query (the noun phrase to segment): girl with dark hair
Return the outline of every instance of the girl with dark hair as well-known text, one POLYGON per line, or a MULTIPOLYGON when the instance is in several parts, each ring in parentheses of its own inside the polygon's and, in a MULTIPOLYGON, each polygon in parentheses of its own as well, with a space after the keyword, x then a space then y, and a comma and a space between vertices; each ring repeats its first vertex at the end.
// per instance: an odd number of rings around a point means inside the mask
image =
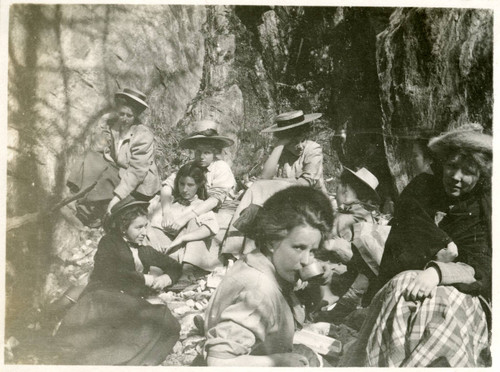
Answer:
POLYGON ((186 226, 189 221, 211 211, 215 212, 220 226, 227 225, 228 221, 224 221, 227 217, 222 215, 219 211, 225 201, 235 189, 236 181, 228 163, 220 158, 223 149, 234 144, 234 141, 227 136, 219 135, 218 130, 218 124, 212 120, 202 120, 195 123, 195 129, 193 133, 179 142, 182 148, 193 150, 194 154, 194 163, 203 168, 205 172, 207 192, 208 196, 202 203, 198 203, 193 208, 187 209, 184 214, 177 215, 174 220, 169 210, 175 200, 173 193, 175 186, 176 173, 171 174, 162 184, 161 194, 162 216, 161 226, 171 234, 177 234, 180 230, 186 226))
POLYGON ((106 223, 107 234, 100 240, 94 260, 94 268, 85 291, 76 303, 65 315, 55 337, 62 346, 60 352, 60 363, 65 364, 121 365, 158 365, 164 360, 179 338, 180 326, 166 305, 152 305, 143 298, 149 294, 169 286, 177 280, 181 273, 181 266, 174 260, 148 246, 143 245, 148 223, 147 216, 147 202, 137 201, 131 197, 127 197, 112 208, 111 215, 106 223), (162 275, 149 274, 152 265, 164 271, 162 275))
POLYGON ((189 268, 195 270, 194 266, 205 271, 210 271, 221 264, 218 258, 218 250, 216 246, 212 246, 211 237, 218 233, 219 227, 215 214, 211 211, 198 215, 195 210, 208 199, 204 169, 196 163, 188 163, 181 167, 176 176, 172 194, 174 202, 168 206, 168 218, 174 221, 193 211, 194 217, 188 221, 186 226, 179 231, 173 232, 163 229, 162 224, 163 217, 162 212, 163 206, 159 203, 153 206, 150 218, 152 226, 148 229, 147 238, 148 242, 156 249, 168 254, 183 264, 183 272, 189 268))
POLYGON ((304 313, 299 310, 298 301, 293 292, 293 287, 298 280, 301 269, 314 261, 314 252, 320 248, 333 223, 333 210, 327 197, 319 191, 303 186, 292 186, 271 196, 266 202, 246 231, 256 241, 257 249, 238 260, 228 271, 211 299, 206 312, 205 327, 207 340, 205 346, 208 366, 307 366, 308 362, 306 358, 292 352, 292 344, 296 321, 303 322, 304 313))
POLYGON ((414 178, 402 193, 396 204, 394 219, 381 262, 378 280, 382 288, 374 297, 356 345, 346 353, 344 365, 416 367, 438 366, 467 367, 489 365, 488 324, 491 300, 491 192, 492 136, 482 132, 482 126, 473 123, 431 139, 428 146, 436 158, 433 164, 434 175, 424 173, 414 178))

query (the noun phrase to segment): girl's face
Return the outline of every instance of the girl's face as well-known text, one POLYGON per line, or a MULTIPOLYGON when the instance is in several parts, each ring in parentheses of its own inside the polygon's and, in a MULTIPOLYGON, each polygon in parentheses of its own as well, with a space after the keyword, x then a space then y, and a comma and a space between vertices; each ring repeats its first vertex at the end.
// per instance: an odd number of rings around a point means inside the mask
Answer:
POLYGON ((117 112, 118 122, 120 126, 124 127, 128 127, 132 125, 134 123, 135 117, 133 110, 129 107, 124 105, 118 107, 117 112))
POLYGON ((443 183, 445 191, 449 196, 455 197, 459 197, 473 190, 479 179, 479 173, 478 171, 459 162, 449 161, 443 165, 443 183))
POLYGON ((146 216, 139 216, 132 221, 125 233, 127 240, 133 243, 137 244, 142 245, 143 241, 146 236, 146 231, 148 224, 148 220, 146 216))
POLYGON ((201 145, 199 145, 195 150, 195 162, 202 167, 208 167, 215 159, 215 153, 213 148, 209 146, 201 145))
POLYGON ((294 283, 299 279, 299 270, 313 261, 314 256, 313 251, 319 248, 322 236, 319 230, 308 225, 300 225, 293 228, 284 239, 275 243, 271 251, 271 260, 279 276, 287 282, 294 283))
POLYGON ((198 190, 198 186, 195 181, 192 177, 187 176, 185 177, 181 177, 178 182, 178 187, 179 193, 182 198, 187 200, 191 200, 196 194, 198 190))

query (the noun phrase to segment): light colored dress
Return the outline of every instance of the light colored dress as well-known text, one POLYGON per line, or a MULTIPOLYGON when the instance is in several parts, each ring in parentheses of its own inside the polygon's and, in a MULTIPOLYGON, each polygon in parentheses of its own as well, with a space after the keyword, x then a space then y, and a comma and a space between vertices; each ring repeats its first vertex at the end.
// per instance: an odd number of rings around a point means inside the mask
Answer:
POLYGON ((295 328, 295 319, 302 321, 297 300, 293 293, 291 288, 282 288, 278 282, 275 269, 270 260, 260 252, 256 250, 239 260, 230 268, 211 299, 206 312, 205 323, 206 337, 205 350, 208 356, 224 359, 233 358, 242 355, 267 355, 292 351, 293 339, 295 328), (295 313, 290 305, 297 310, 295 313))
MULTIPOLYGON (((205 173, 207 190, 209 197, 213 197, 219 201, 217 207, 219 207, 223 204, 227 197, 233 193, 236 186, 236 181, 229 165, 224 160, 216 160, 207 167, 207 172, 205 173)), ((177 173, 172 173, 166 180, 162 182, 162 186, 168 186, 173 192, 175 180, 177 173)))
POLYGON ((321 145, 313 141, 307 140, 300 144, 301 151, 298 156, 286 151, 282 153, 277 166, 276 177, 270 180, 264 179, 255 181, 245 193, 234 213, 222 245, 222 252, 236 256, 243 254, 255 249, 255 245, 253 241, 247 238, 235 228, 234 223, 245 209, 251 205, 262 206, 265 201, 271 196, 277 192, 291 186, 295 185, 299 178, 307 180, 310 186, 326 193, 326 189, 323 176, 323 157, 321 145))
MULTIPOLYGON (((161 226, 163 216, 159 197, 155 197, 150 206, 150 213, 149 218, 151 222, 148 228, 146 240, 146 244, 150 245, 157 250, 161 251, 170 246, 171 242, 178 236, 198 229, 204 225, 211 231, 211 237, 198 241, 191 241, 179 247, 174 247, 173 250, 167 252, 170 256, 180 262, 186 262, 194 265, 209 271, 220 265, 218 258, 218 247, 212 244, 212 237, 218 233, 219 227, 215 214, 210 211, 190 220, 184 228, 180 230, 176 236, 172 236, 165 233, 161 226)), ((173 203, 170 209, 170 218, 174 221, 189 210, 203 203, 196 195, 190 202, 189 206, 183 205, 177 202, 173 203)))
POLYGON ((300 154, 297 156, 287 151, 283 151, 278 163, 276 178, 285 178, 298 180, 300 178, 307 180, 310 186, 320 190, 326 192, 325 182, 323 176, 323 157, 321 145, 311 140, 305 140, 299 145, 300 149, 300 154))

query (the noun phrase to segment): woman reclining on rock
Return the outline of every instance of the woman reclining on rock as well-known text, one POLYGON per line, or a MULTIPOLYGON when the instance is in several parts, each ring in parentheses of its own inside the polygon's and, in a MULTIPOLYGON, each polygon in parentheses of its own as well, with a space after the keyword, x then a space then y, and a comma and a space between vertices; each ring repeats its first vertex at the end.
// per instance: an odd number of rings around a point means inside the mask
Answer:
POLYGON ((95 134, 94 148, 86 153, 85 158, 75 164, 68 179, 67 183, 71 191, 75 193, 89 188, 95 183, 94 187, 76 203, 77 217, 86 225, 93 227, 100 226, 102 218, 108 213, 115 204, 131 195, 138 200, 149 201, 160 189, 160 181, 157 167, 154 160, 155 149, 154 136, 149 128, 139 122, 139 116, 148 107, 145 95, 137 90, 125 89, 115 94, 116 107, 113 113, 105 115, 101 120, 99 128, 95 134))

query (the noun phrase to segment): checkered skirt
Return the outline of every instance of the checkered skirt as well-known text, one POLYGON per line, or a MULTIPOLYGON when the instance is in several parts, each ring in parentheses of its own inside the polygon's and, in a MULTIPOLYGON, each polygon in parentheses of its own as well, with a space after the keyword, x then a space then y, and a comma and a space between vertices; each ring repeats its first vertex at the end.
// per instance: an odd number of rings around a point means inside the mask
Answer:
POLYGON ((419 271, 408 271, 400 274, 391 280, 375 297, 372 304, 373 313, 367 318, 360 333, 360 339, 365 336, 366 340, 358 340, 364 347, 360 361, 364 359, 362 365, 372 367, 420 367, 431 366, 438 361, 447 361, 451 367, 463 367, 484 366, 488 363, 484 357, 489 347, 488 331, 486 317, 478 298, 459 292, 456 288, 449 286, 438 286, 433 297, 420 301, 406 301, 403 296, 403 292, 410 282, 418 275, 419 271))

